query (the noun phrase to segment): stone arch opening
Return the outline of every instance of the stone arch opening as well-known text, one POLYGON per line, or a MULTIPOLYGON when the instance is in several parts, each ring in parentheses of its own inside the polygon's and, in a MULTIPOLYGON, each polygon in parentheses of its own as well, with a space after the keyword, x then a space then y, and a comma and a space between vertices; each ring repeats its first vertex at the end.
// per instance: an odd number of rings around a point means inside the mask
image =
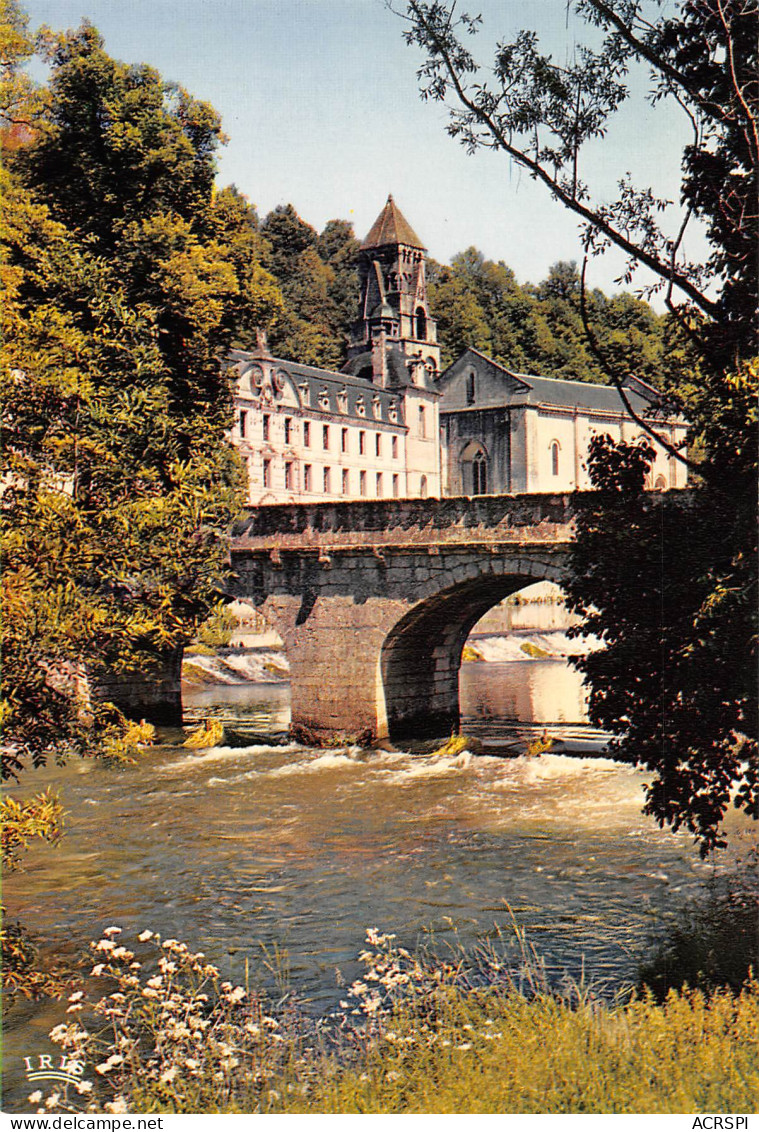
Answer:
POLYGON ((415 311, 416 329, 416 338, 422 340, 426 340, 427 334, 427 318, 425 310, 422 306, 418 306, 415 311))
MULTIPOLYGON (((460 724, 459 673, 464 645, 472 629, 485 613, 505 598, 538 580, 528 564, 515 564, 511 570, 472 578, 433 594, 416 605, 398 621, 385 638, 381 651, 378 675, 378 727, 393 741, 444 737, 458 731, 460 724)), ((557 581, 556 570, 546 564, 544 577, 557 581)))
MULTIPOLYGON (((201 632, 197 640, 184 650, 181 685, 183 716, 191 723, 196 716, 225 716, 225 708, 233 720, 238 716, 245 731, 247 715, 269 718, 268 728, 276 732, 287 730, 290 720, 290 668, 285 641, 274 621, 264 615, 252 600, 237 598, 228 600, 220 614, 210 623, 217 628, 210 634, 201 632)), ((257 730, 268 729, 264 723, 258 722, 257 730)))
POLYGON ((476 734, 483 725, 487 732, 489 721, 509 721, 520 726, 575 725, 587 724, 587 696, 581 672, 569 663, 568 656, 594 647, 593 640, 567 639, 567 631, 582 620, 567 607, 565 591, 555 582, 545 581, 532 584, 512 594, 491 609, 474 625, 465 645, 459 675, 459 698, 463 732, 476 734))

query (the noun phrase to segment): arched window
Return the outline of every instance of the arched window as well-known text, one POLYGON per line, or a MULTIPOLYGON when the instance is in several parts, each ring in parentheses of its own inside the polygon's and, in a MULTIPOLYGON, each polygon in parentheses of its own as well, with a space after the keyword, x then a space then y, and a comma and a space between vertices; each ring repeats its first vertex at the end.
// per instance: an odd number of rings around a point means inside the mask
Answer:
POLYGON ((560 446, 558 441, 553 441, 550 446, 551 462, 551 474, 558 477, 559 471, 559 458, 560 446))
POLYGON ((427 498, 428 492, 427 477, 423 474, 420 479, 420 498, 427 498))
POLYGON ((464 493, 468 495, 474 495, 487 494, 489 489, 488 460, 487 455, 482 445, 475 440, 466 445, 461 455, 461 480, 464 493))
POLYGON ((424 340, 427 336, 427 321, 426 314, 423 308, 420 305, 416 310, 415 314, 416 320, 416 338, 424 340))
POLYGON ((474 371, 468 373, 466 379, 466 405, 474 405, 476 398, 476 379, 474 371))
POLYGON ((666 490, 666 483, 664 475, 658 475, 655 480, 653 490, 658 492, 666 490))
POLYGON ((479 451, 474 457, 472 461, 472 466, 473 494, 487 494, 487 460, 483 452, 479 451))

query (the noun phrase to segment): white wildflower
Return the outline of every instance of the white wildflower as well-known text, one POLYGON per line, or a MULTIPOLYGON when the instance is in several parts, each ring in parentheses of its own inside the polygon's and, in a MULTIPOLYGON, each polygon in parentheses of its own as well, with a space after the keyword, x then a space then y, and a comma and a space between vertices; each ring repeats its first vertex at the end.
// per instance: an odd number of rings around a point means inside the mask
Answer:
POLYGON ((117 1066, 123 1063, 124 1059, 121 1054, 111 1054, 106 1060, 106 1061, 96 1066, 96 1070, 99 1074, 104 1075, 117 1066))
POLYGON ((41 1090, 37 1090, 28 1096, 28 1100, 31 1104, 35 1104, 39 1103, 42 1099, 43 1094, 41 1090))
POLYGON ((148 940, 153 938, 154 934, 152 931, 145 929, 137 937, 140 942, 144 942, 148 940))
POLYGON ((83 1095, 91 1092, 93 1087, 91 1081, 83 1081, 76 1084, 76 1090, 78 1094, 83 1095))
POLYGON ((458 1051, 466 1051, 472 1048, 472 1042, 467 1042, 458 1045, 454 1048, 458 1051))
POLYGON ((68 997, 68 1002, 75 1002, 79 1001, 84 998, 84 992, 80 990, 73 993, 68 997))
POLYGON ((106 1103, 104 1106, 105 1111, 113 1114, 126 1113, 128 1110, 126 1099, 121 1095, 119 1095, 111 1102, 106 1103))
POLYGON ((48 1097, 45 1102, 45 1107, 49 1110, 55 1108, 58 1104, 61 1095, 59 1092, 55 1092, 48 1097))
POLYGON ((169 1084, 174 1080, 177 1075, 178 1070, 176 1065, 172 1065, 160 1075, 159 1081, 163 1084, 169 1084))
POLYGON ((94 966, 90 972, 91 976, 101 976, 105 968, 105 964, 99 963, 94 966))
POLYGON ((122 929, 117 926, 110 926, 103 930, 102 936, 109 937, 114 935, 118 935, 122 933, 122 929))
POLYGON ((377 1012, 381 1005, 381 996, 375 992, 366 997, 363 1003, 363 1009, 368 1014, 373 1014, 377 1012))

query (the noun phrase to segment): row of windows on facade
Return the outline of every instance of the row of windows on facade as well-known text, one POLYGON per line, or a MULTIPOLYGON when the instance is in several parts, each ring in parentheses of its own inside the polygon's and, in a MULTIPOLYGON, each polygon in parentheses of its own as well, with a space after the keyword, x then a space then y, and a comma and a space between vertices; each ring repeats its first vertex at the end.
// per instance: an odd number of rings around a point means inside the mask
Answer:
MULTIPOLYGON (((284 417, 284 444, 291 444, 295 442, 296 421, 290 417, 284 417)), ((248 435, 248 412, 242 409, 239 413, 238 427, 241 438, 245 439, 248 435)), ((425 408, 420 405, 418 415, 418 434, 422 437, 426 437, 427 425, 425 408)), ((269 441, 271 432, 271 414, 262 414, 262 440, 269 441)), ((324 424, 322 428, 322 447, 327 451, 331 445, 331 426, 324 424)), ((303 447, 311 447, 311 422, 303 421, 303 447)), ((341 451, 348 452, 349 429, 344 427, 340 429, 341 435, 341 451)), ((359 454, 365 454, 366 434, 365 430, 359 430, 359 454)), ((376 456, 382 455, 381 448, 382 433, 376 432, 375 437, 376 456)), ((391 436, 392 457, 398 457, 398 436, 391 436)))
MULTIPOLYGON (((471 492, 476 495, 488 493, 488 479, 487 458, 484 452, 478 450, 468 462, 471 467, 471 492)), ((551 463, 551 472, 553 476, 559 476, 560 446, 558 441, 552 441, 549 447, 551 463)), ((665 477, 658 475, 653 483, 647 485, 655 490, 664 490, 666 486, 665 477)))
MULTIPOLYGON (((294 462, 287 461, 284 468, 285 490, 298 491, 297 477, 297 467, 294 462)), ((318 492, 314 470, 310 464, 304 464, 303 469, 303 480, 302 491, 307 492, 318 492)), ((322 470, 321 489, 324 493, 331 494, 333 490, 332 483, 333 469, 325 466, 322 470)), ((351 476, 349 469, 342 469, 340 484, 342 495, 352 495, 351 476)), ((264 458, 262 468, 264 488, 272 488, 272 460, 264 458)), ((359 470, 358 475, 358 496, 368 496, 368 482, 367 471, 359 470)), ((374 477, 375 495, 380 498, 384 493, 385 478, 383 472, 377 472, 374 477)), ((391 491, 393 497, 398 498, 400 494, 400 475, 391 474, 391 491)), ((421 475, 420 480, 420 495, 426 498, 428 490, 427 476, 421 475)))

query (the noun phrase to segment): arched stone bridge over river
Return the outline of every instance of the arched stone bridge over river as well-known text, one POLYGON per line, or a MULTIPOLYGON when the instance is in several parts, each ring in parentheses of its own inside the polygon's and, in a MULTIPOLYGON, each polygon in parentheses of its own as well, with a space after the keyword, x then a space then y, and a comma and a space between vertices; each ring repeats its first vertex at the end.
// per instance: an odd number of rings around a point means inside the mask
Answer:
POLYGON ((266 506, 245 514, 234 526, 231 552, 234 575, 229 595, 253 603, 282 636, 291 668, 292 723, 318 733, 372 734, 375 738, 420 738, 449 735, 459 724, 458 677, 463 646, 472 627, 489 608, 526 585, 539 580, 563 581, 572 527, 572 495, 533 495, 341 502, 266 506))

